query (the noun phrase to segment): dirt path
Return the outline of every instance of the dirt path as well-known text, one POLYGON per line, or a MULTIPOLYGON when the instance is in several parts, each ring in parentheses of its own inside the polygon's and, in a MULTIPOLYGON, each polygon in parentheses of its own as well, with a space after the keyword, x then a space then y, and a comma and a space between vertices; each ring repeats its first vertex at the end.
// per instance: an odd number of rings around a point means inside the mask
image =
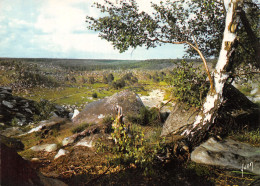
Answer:
POLYGON ((159 107, 161 104, 161 102, 164 102, 164 98, 165 92, 163 90, 159 89, 154 89, 156 90, 152 90, 149 94, 149 96, 140 96, 140 97, 143 102, 145 106, 152 107, 159 107))

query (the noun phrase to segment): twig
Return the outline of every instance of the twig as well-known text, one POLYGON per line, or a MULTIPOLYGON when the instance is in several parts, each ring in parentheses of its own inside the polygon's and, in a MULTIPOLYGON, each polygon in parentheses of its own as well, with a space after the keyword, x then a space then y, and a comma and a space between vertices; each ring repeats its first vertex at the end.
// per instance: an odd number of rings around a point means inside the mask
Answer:
POLYGON ((235 76, 239 76, 251 74, 260 74, 260 72, 247 72, 249 73, 238 74, 234 74, 231 76, 237 77, 235 76))

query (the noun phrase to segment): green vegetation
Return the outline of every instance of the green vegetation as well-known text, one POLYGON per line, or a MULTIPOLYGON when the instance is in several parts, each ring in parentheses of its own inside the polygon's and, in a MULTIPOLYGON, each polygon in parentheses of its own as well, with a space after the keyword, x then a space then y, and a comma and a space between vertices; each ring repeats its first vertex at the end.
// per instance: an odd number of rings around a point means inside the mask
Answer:
POLYGON ((97 98, 98 96, 96 92, 95 91, 92 95, 93 98, 97 98))
POLYGON ((97 144, 98 151, 109 152, 112 154, 107 157, 110 166, 118 167, 116 166, 130 167, 133 165, 143 170, 145 174, 153 174, 153 165, 157 156, 158 152, 162 150, 162 148, 159 143, 153 145, 147 142, 144 137, 144 133, 139 126, 135 125, 131 126, 127 126, 123 124, 118 127, 113 127, 113 132, 110 134, 115 142, 114 146, 109 147, 100 143, 97 144))
POLYGON ((193 63, 188 63, 184 61, 183 61, 179 64, 178 68, 173 69, 170 76, 168 80, 169 83, 174 86, 172 93, 173 93, 173 97, 178 101, 187 103, 190 106, 196 107, 200 107, 203 103, 203 101, 207 94, 209 89, 209 84, 206 80, 207 74, 202 72, 200 67, 195 67, 194 68, 193 63))
POLYGON ((244 142, 245 142, 258 146, 260 145, 260 129, 258 128, 259 129, 248 131, 250 130, 245 130, 241 131, 233 132, 230 134, 231 138, 235 138, 233 139, 238 140, 244 142))
POLYGON ((50 118, 52 114, 55 109, 55 104, 50 102, 50 101, 42 99, 40 102, 36 102, 35 105, 35 107, 38 112, 39 113, 35 113, 34 117, 34 121, 37 122, 48 119, 50 118))
POLYGON ((130 123, 134 123, 138 124, 143 125, 157 126, 161 124, 161 117, 158 109, 156 108, 152 108, 150 109, 146 107, 143 107, 140 111, 140 113, 139 114, 127 115, 127 119, 130 123))
POLYGON ((85 123, 84 124, 80 124, 80 125, 75 127, 71 129, 71 131, 73 134, 82 132, 83 131, 87 128, 93 124, 85 123))

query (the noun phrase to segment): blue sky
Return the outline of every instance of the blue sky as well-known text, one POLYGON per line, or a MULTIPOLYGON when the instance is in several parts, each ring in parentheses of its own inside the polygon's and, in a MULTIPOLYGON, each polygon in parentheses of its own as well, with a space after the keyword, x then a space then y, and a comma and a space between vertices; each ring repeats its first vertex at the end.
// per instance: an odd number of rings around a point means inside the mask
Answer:
MULTIPOLYGON (((147 50, 144 48, 130 49, 124 53, 120 54, 109 42, 98 37, 98 32, 88 31, 85 19, 87 15, 96 17, 100 16, 99 11, 91 6, 94 2, 103 0, 0 0, 0 57, 19 57, 42 58, 79 58, 112 59, 133 59, 180 58, 183 56, 184 52, 183 46, 179 45, 173 45, 169 44, 147 50)), ((150 1, 146 0, 137 0, 142 10, 151 12, 150 1)), ((158 3, 161 0, 151 0, 158 3)))

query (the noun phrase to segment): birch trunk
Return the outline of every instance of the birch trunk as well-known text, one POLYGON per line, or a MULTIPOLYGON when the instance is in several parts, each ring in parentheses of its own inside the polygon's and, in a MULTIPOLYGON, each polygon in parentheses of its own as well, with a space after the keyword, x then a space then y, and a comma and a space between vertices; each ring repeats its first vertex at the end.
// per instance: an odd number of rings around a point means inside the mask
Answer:
POLYGON ((243 4, 243 0, 225 0, 226 14, 226 18, 225 29, 223 38, 222 42, 222 46, 217 64, 214 73, 214 85, 215 91, 213 92, 209 91, 205 102, 203 106, 201 114, 196 117, 194 123, 185 129, 181 130, 181 135, 185 136, 188 141, 192 143, 192 146, 195 146, 201 143, 207 132, 209 128, 213 125, 215 120, 218 113, 217 112, 223 103, 223 91, 226 83, 229 76, 229 67, 233 62, 233 57, 237 44, 237 36, 236 31, 239 20, 238 12, 241 8, 243 4))

